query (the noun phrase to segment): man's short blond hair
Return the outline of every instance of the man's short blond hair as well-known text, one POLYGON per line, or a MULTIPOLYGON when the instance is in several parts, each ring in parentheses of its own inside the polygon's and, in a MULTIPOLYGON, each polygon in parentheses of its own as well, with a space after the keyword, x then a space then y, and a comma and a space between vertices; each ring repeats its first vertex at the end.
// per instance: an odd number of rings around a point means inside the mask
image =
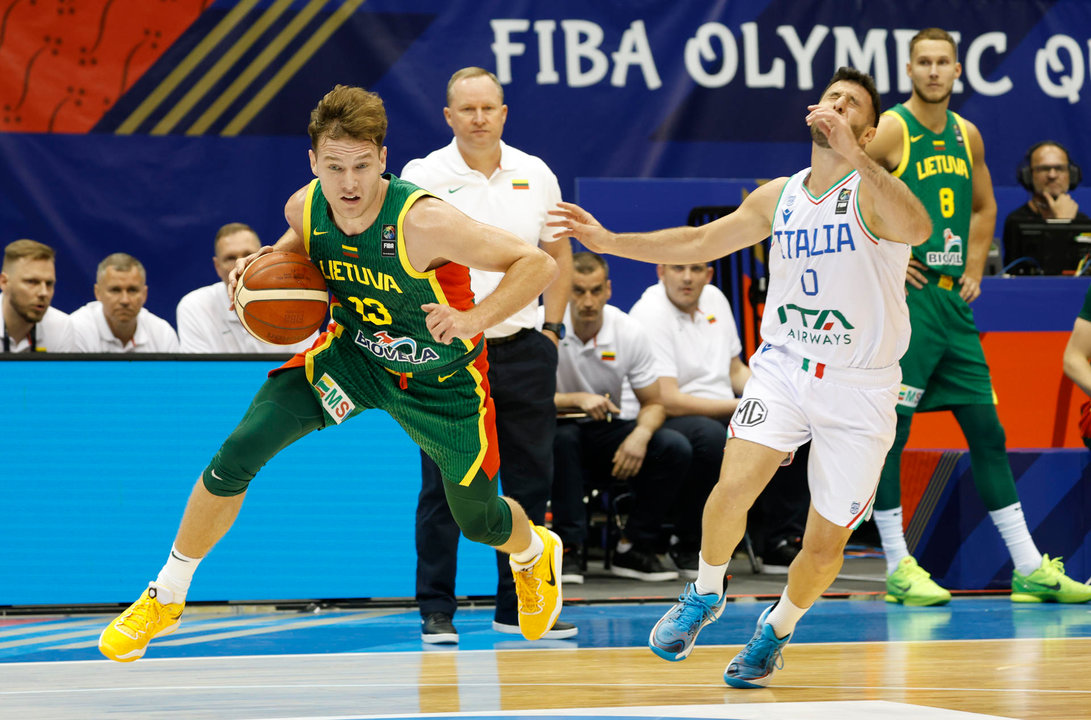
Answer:
MULTIPOLYGON (((220 227, 215 236, 214 241, 214 252, 218 252, 219 243, 224 238, 242 232, 248 232, 252 234, 257 238, 257 233, 247 224, 239 222, 231 222, 220 227)), ((260 244, 260 238, 258 240, 260 244)))
POLYGON ((469 66, 461 69, 455 72, 451 77, 447 85, 446 94, 446 103, 447 107, 451 106, 453 94, 453 88, 456 83, 464 79, 484 76, 490 78, 495 85, 499 94, 501 104, 503 104, 504 98, 504 90, 498 78, 491 72, 483 68, 475 66, 469 66))
POLYGON ((33 260, 43 260, 54 261, 56 252, 49 245, 28 239, 21 239, 9 243, 5 248, 2 266, 0 270, 6 271, 11 263, 22 259, 33 260))
POLYGON ((919 42, 925 40, 938 40, 948 42, 952 49, 952 53, 956 61, 958 56, 957 44, 953 36, 947 31, 941 28, 935 27, 921 29, 910 41, 909 48, 909 55, 912 59, 914 49, 919 42))
POLYGON ((144 267, 141 262, 134 257, 126 253, 117 252, 109 255, 99 263, 96 276, 96 283, 101 282, 105 276, 106 270, 111 268, 121 272, 126 272, 136 268, 139 272, 142 282, 146 282, 146 272, 144 267))

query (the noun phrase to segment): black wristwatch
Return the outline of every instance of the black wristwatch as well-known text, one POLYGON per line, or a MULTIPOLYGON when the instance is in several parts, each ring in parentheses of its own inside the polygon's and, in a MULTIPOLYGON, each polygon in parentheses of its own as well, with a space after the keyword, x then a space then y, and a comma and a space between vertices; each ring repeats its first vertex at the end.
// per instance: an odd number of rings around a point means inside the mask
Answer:
POLYGON ((548 330, 555 334, 558 340, 565 338, 565 326, 563 323, 551 322, 544 322, 542 326, 542 330, 548 330))

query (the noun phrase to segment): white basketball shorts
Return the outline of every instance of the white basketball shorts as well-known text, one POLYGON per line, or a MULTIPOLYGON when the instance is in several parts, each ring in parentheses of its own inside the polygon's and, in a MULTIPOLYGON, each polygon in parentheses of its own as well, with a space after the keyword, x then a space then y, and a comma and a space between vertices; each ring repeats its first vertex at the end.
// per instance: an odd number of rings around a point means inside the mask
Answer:
POLYGON ((833 368, 801 357, 784 349, 763 344, 750 360, 751 375, 729 427, 729 435, 790 453, 808 440, 812 441, 808 466, 808 480, 813 506, 823 517, 837 525, 854 529, 870 516, 881 471, 894 437, 896 425, 896 406, 901 379, 900 368, 864 369, 833 368))

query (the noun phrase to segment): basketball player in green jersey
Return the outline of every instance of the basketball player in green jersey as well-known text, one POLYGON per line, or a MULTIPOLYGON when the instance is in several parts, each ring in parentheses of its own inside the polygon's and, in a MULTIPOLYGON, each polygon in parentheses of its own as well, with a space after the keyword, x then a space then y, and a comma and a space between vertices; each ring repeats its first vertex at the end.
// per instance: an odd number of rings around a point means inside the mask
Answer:
MULTIPOLYGON (((465 536, 509 554, 517 592, 520 629, 528 639, 537 639, 551 628, 561 608, 561 541, 548 529, 531 525, 519 504, 497 494, 499 460, 483 332, 535 299, 557 274, 553 258, 505 231, 477 222, 414 185, 386 173, 386 113, 379 95, 339 84, 311 111, 309 163, 316 179, 289 198, 285 212, 290 228, 277 243, 238 261, 227 282, 232 292, 240 272, 257 256, 275 250, 307 254, 322 271, 334 299, 330 329, 309 349, 273 372, 194 487, 165 567, 138 600, 101 633, 99 648, 110 659, 125 662, 141 657, 152 637, 172 632, 178 625, 194 569, 234 522, 252 477, 277 452, 311 431, 343 422, 366 408, 385 409, 440 466, 451 512, 465 536), (505 273, 496 290, 475 306, 467 267, 505 273)), ((310 478, 299 492, 313 492, 310 478)))
POLYGON ((980 295, 980 283, 995 227, 996 207, 981 134, 974 125, 947 109, 954 84, 961 73, 955 40, 943 29, 927 28, 911 39, 907 71, 912 83, 912 97, 883 114, 876 135, 865 151, 904 182, 922 202, 932 218, 933 234, 924 244, 914 247, 906 284, 912 329, 910 347, 901 360, 902 386, 899 398, 897 434, 881 475, 874 514, 887 560, 887 601, 921 606, 945 604, 951 598, 909 554, 904 540, 900 491, 900 462, 914 412, 951 410, 967 439, 975 485, 1013 559, 1012 601, 1020 602, 1085 602, 1091 599, 1091 588, 1066 577, 1060 559, 1040 555, 1026 525, 1006 453, 1005 435, 997 414, 990 375, 969 304, 980 295))

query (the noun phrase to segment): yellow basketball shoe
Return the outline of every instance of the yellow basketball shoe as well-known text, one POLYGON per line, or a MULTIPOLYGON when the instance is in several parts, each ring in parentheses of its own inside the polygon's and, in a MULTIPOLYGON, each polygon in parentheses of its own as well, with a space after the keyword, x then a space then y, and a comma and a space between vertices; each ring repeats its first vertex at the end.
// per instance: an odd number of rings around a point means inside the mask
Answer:
POLYGON ((162 603, 158 596, 163 595, 165 600, 169 591, 163 591, 153 583, 149 583, 149 587, 132 605, 105 628, 99 637, 99 648, 103 655, 112 660, 120 662, 131 662, 143 656, 148 644, 153 637, 170 634, 179 626, 184 603, 162 603))
POLYGON ((512 568, 517 596, 519 629, 527 640, 538 640, 553 627, 562 607, 562 585, 560 575, 563 551, 562 542, 556 534, 544 527, 532 525, 532 529, 543 541, 544 549, 537 561, 531 565, 521 569, 513 564, 512 568))
POLYGON ((1018 570, 1013 570, 1011 601, 1026 603, 1054 602, 1059 603, 1084 603, 1091 600, 1091 586, 1076 581, 1066 576, 1061 558, 1054 558, 1044 555, 1040 567, 1024 577, 1018 570))

